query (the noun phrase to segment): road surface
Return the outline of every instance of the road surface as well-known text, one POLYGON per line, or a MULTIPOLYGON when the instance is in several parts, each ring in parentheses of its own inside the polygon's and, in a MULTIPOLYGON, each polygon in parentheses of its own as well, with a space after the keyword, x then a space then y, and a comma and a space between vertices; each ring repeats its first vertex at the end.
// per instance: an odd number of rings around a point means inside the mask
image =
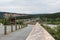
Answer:
POLYGON ((2 37, 0 37, 0 40, 26 40, 27 37, 31 31, 33 27, 33 25, 29 25, 28 27, 21 29, 9 34, 2 37))

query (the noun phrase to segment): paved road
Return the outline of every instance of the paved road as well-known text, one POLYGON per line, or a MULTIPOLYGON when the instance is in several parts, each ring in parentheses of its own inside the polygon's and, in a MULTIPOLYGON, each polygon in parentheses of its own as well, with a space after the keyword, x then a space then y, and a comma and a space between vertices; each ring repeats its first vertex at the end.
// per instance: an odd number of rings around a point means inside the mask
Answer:
POLYGON ((43 27, 38 23, 36 23, 36 24, 33 28, 26 40, 55 40, 43 27))
POLYGON ((7 35, 2 37, 0 37, 0 40, 26 40, 26 39, 28 36, 33 27, 33 25, 29 25, 28 27, 18 30, 17 31, 7 35))

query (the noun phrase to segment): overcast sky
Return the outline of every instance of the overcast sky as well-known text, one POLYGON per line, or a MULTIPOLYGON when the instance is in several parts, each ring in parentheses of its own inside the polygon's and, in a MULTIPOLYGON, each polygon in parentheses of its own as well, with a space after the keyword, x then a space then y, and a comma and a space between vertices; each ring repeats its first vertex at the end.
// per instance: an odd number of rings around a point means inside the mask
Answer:
POLYGON ((34 13, 32 14, 37 13, 47 13, 60 12, 60 0, 0 0, 0 11, 9 12, 24 13, 30 14, 34 13))

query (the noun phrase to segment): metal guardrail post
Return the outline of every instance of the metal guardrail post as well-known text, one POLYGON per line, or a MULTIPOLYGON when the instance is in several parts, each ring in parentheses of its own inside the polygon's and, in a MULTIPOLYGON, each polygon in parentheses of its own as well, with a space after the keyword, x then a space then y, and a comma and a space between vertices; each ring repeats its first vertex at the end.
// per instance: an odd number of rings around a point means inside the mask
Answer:
POLYGON ((4 35, 8 34, 7 33, 7 28, 5 24, 4 29, 4 35))
POLYGON ((19 24, 19 28, 20 30, 20 26, 19 24))
POLYGON ((15 23, 15 30, 17 30, 17 25, 15 23))

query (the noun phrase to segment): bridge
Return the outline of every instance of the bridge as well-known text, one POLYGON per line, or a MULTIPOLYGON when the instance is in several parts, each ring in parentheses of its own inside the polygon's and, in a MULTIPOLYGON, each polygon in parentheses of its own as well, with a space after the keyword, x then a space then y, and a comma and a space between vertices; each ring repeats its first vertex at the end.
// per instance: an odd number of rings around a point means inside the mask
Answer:
POLYGON ((29 26, 22 29, 16 31, 9 34, 0 36, 0 40, 56 40, 42 27, 38 22, 34 25, 27 25, 29 26))

